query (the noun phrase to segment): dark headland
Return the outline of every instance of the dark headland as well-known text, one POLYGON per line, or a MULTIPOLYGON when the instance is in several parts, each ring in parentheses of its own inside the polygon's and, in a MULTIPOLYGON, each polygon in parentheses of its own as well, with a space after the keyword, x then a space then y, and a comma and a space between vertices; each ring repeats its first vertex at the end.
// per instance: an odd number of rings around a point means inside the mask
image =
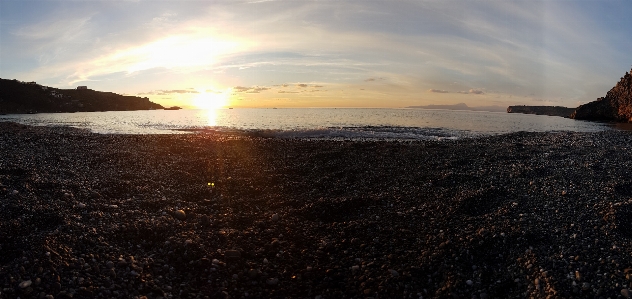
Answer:
POLYGON ((514 106, 509 106, 507 109, 507 113, 513 113, 534 114, 539 115, 558 116, 568 118, 570 118, 572 113, 575 111, 575 108, 571 108, 559 106, 535 106, 518 105, 514 106))
POLYGON ((581 120, 623 123, 632 122, 632 75, 628 71, 620 80, 605 96, 600 98, 595 101, 584 104, 576 108, 570 108, 558 106, 508 106, 507 113, 518 113, 535 114, 566 117, 581 120))
POLYGON ((125 96, 110 92, 104 92, 92 90, 84 86, 76 89, 59 89, 46 86, 40 85, 35 82, 25 82, 14 80, 0 79, 0 114, 36 113, 57 112, 82 112, 105 111, 151 110, 160 109, 165 108, 158 104, 151 102, 148 98, 144 98, 133 96, 125 96))
POLYGON ((0 121, 0 298, 507 298, 629 298, 632 278, 632 151, 632 134, 620 131, 589 133, 523 133, 450 141, 386 142, 323 141, 222 135, 216 133, 175 135, 101 135, 70 128, 34 127, 0 121))
POLYGON ((632 121, 632 76, 628 71, 620 80, 605 96, 600 98, 595 101, 579 106, 573 114, 572 118, 584 120, 590 120, 616 122, 628 122, 632 121))
POLYGON ((413 106, 409 106, 405 108, 427 109, 431 109, 454 110, 463 110, 476 111, 499 112, 503 112, 506 110, 500 106, 477 106, 471 107, 464 103, 459 103, 452 105, 433 105, 413 106))

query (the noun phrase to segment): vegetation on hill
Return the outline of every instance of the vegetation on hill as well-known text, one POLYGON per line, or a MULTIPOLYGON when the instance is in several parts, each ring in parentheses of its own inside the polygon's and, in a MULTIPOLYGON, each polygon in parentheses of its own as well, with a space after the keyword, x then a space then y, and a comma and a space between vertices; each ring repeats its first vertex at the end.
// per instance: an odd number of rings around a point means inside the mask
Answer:
POLYGON ((144 98, 133 96, 125 96, 110 92, 103 92, 87 89, 58 89, 40 85, 33 82, 25 82, 14 80, 0 79, 0 113, 5 114, 30 113, 57 112, 79 112, 145 110, 163 109, 164 107, 158 104, 151 102, 148 98, 144 98))

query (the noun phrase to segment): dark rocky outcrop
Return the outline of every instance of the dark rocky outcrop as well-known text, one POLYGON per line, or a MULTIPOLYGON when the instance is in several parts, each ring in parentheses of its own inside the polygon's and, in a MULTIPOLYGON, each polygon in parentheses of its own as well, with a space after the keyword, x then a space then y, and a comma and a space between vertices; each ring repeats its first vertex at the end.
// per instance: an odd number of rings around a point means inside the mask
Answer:
POLYGON ((78 112, 144 110, 163 109, 164 107, 158 104, 151 102, 148 98, 144 98, 133 96, 125 96, 110 92, 102 92, 89 89, 59 89, 40 85, 34 82, 23 82, 15 80, 0 79, 0 114, 38 113, 55 112, 78 112))
POLYGON ((523 105, 519 106, 509 106, 506 112, 511 113, 535 114, 538 115, 559 116, 569 118, 576 108, 571 108, 559 106, 528 106, 523 105))
POLYGON ((456 110, 484 111, 493 112, 503 112, 504 108, 501 106, 479 106, 471 107, 463 103, 459 103, 452 105, 435 105, 413 106, 409 106, 404 108, 428 109, 456 110))
POLYGON ((619 82, 607 93, 605 97, 601 97, 595 101, 579 106, 571 116, 571 118, 582 120, 607 121, 622 122, 628 122, 632 121, 632 75, 628 72, 626 72, 625 76, 621 78, 619 82))

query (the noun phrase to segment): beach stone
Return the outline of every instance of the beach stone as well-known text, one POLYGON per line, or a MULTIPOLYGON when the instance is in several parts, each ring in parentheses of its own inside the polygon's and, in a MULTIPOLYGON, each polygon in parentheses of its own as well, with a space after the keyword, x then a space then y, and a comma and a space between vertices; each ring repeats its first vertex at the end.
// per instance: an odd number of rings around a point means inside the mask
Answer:
POLYGON ((19 287, 23 289, 28 287, 31 286, 32 282, 31 280, 25 280, 27 281, 22 281, 19 285, 19 287))
POLYGON ((269 285, 274 286, 272 285, 277 285, 279 281, 278 278, 270 278, 266 280, 266 283, 269 285))
POLYGON ((629 289, 625 288, 621 290, 621 295, 626 298, 630 298, 630 297, 632 293, 629 289))
POLYGON ((182 210, 176 210, 174 213, 174 218, 175 218, 182 221, 186 219, 186 213, 182 210))
POLYGON ((236 259, 241 258, 241 252, 237 250, 226 250, 225 253, 225 257, 231 259, 236 259))
POLYGON ((15 190, 13 190, 12 193, 12 195, 15 195, 19 194, 19 191, 15 190))
POLYGON ((275 213, 275 214, 272 215, 271 218, 273 221, 278 221, 279 219, 279 215, 275 213))
POLYGON ((251 277, 253 279, 257 278, 259 275, 259 271, 258 271, 255 269, 250 269, 248 272, 249 277, 251 277))
POLYGON ((466 283, 468 286, 472 286, 473 285, 473 281, 471 280, 467 280, 466 283))

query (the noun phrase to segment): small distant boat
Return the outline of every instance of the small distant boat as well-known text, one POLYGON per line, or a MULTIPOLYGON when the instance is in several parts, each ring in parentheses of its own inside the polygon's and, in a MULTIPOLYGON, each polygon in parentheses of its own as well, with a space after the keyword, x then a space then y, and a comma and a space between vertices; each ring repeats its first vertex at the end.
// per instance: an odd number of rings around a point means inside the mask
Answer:
POLYGON ((164 110, 180 110, 183 108, 176 106, 171 106, 173 107, 164 108, 164 110))
POLYGON ((231 107, 227 108, 230 109, 234 109, 231 107))

